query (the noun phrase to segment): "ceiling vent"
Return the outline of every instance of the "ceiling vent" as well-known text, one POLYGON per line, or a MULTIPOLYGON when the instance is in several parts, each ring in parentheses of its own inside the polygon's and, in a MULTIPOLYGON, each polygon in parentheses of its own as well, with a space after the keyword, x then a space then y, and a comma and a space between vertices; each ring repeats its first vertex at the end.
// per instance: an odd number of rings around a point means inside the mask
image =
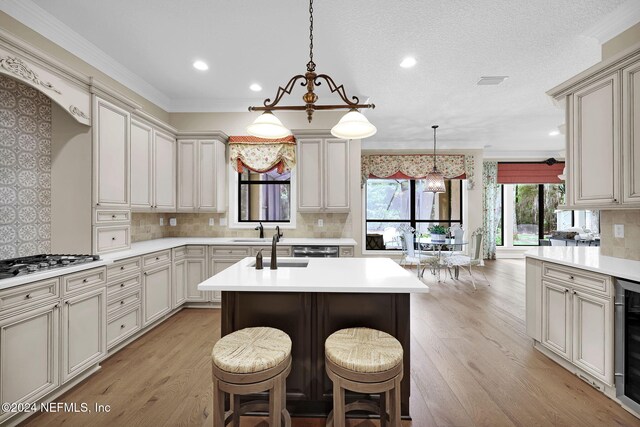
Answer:
POLYGON ((478 82, 477 81, 477 85, 498 85, 504 82, 508 77, 509 76, 482 76, 478 82))

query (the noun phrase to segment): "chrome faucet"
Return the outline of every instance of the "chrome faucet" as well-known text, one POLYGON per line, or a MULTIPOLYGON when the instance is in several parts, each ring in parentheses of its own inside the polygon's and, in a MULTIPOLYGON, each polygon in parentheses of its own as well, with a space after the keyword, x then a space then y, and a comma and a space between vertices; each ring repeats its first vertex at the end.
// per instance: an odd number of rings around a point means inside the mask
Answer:
POLYGON ((272 248, 270 260, 270 269, 272 270, 277 269, 277 245, 276 247, 279 238, 277 233, 275 234, 272 239, 272 248))
POLYGON ((280 227, 278 226, 276 226, 276 233, 277 241, 279 242, 282 237, 283 237, 283 233, 280 231, 280 227))
POLYGON ((259 230, 259 238, 264 238, 264 228, 261 222, 259 222, 259 225, 255 227, 254 231, 255 230, 259 230))

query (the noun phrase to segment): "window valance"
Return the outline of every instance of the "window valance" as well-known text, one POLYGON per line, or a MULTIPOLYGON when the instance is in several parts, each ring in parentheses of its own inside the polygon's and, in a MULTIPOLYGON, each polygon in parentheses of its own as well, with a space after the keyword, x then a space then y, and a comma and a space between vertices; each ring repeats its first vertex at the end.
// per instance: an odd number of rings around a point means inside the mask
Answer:
POLYGON ((251 136, 230 136, 229 141, 230 162, 239 173, 243 172, 245 168, 258 173, 263 173, 276 168, 279 173, 291 170, 295 165, 295 138, 291 136, 279 139, 268 139, 258 138, 251 136))
MULTIPOLYGON (((421 179, 425 177, 433 168, 433 155, 424 154, 414 155, 362 155, 362 184, 363 186, 368 178, 388 178, 421 179)), ((436 161, 437 169, 444 174, 445 178, 468 179, 468 188, 472 190, 474 183, 474 155, 437 155, 436 161)))

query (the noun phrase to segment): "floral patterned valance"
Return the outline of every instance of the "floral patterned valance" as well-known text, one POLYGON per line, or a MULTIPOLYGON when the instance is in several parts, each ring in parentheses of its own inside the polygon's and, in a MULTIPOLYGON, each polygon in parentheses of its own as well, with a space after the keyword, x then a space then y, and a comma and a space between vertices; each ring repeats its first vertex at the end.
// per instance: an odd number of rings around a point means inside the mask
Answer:
MULTIPOLYGON (((370 178, 406 177, 416 179, 424 178, 433 168, 433 155, 362 155, 362 185, 370 178)), ((474 155, 438 155, 436 159, 437 169, 444 174, 445 178, 456 178, 464 175, 468 182, 468 188, 472 190, 474 183, 474 155)))
POLYGON ((242 173, 245 168, 258 173, 263 173, 276 168, 279 173, 291 170, 295 165, 295 138, 291 136, 279 139, 266 139, 249 136, 230 136, 229 143, 230 161, 236 171, 242 173))

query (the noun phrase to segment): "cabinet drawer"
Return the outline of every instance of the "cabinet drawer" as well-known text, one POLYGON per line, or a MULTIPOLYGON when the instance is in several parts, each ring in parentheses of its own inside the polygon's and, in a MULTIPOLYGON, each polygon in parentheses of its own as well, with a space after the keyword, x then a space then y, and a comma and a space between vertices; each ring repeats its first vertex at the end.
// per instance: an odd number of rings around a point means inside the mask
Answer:
POLYGON ((173 259, 175 260, 179 260, 185 258, 187 253, 187 249, 186 246, 181 247, 175 248, 173 250, 173 259))
POLYGON ((353 257, 354 255, 354 248, 352 247, 340 247, 339 250, 339 256, 342 257, 353 257))
POLYGON ((215 257, 216 256, 241 255, 248 256, 250 253, 250 247, 234 246, 210 246, 210 255, 215 257))
POLYGON ((117 223, 130 222, 131 216, 131 210, 120 210, 94 209, 94 225, 107 225, 113 223, 117 223))
POLYGON ((83 271, 62 277, 62 292, 64 296, 75 292, 84 290, 106 284, 106 267, 94 269, 83 271))
POLYGON ((59 278, 55 278, 7 289, 0 292, 0 314, 16 309, 26 309, 42 302, 50 300, 56 300, 59 296, 59 291, 58 286, 59 282, 59 278))
POLYGON ((607 296, 611 296, 611 278, 607 276, 582 270, 550 263, 544 263, 543 268, 543 278, 547 278, 554 279, 570 286, 584 290, 595 292, 607 296))
POLYGON ((141 274, 136 274, 136 275, 118 280, 114 281, 110 281, 107 286, 107 291, 108 301, 112 300, 111 299, 112 295, 119 294, 123 292, 127 292, 141 285, 141 274))
POLYGON ((119 314, 107 323, 107 348, 110 348, 137 332, 141 327, 141 306, 135 306, 130 309, 126 310, 119 314))
POLYGON ((162 251, 153 253, 142 257, 142 265, 144 269, 148 268, 148 267, 160 265, 168 263, 171 261, 171 250, 162 251))
POLYGON ((138 257, 134 258, 131 258, 115 262, 107 267, 107 279, 110 283, 114 278, 124 276, 128 276, 132 274, 141 272, 141 259, 138 257))
MULTIPOLYGON (((272 252, 271 246, 262 246, 260 247, 253 247, 252 250, 251 255, 256 256, 261 249, 263 256, 270 256, 272 252)), ((291 247, 287 246, 285 247, 277 247, 276 252, 277 256, 286 257, 290 257, 292 252, 291 247)))
POLYGON ((174 260, 181 259, 186 257, 197 258, 206 258, 206 246, 194 245, 185 246, 173 249, 174 260))
POLYGON ((94 227, 94 237, 95 253, 103 253, 116 251, 130 248, 130 225, 122 225, 120 226, 116 226, 94 227))
POLYGON ((141 300, 141 288, 128 293, 113 295, 112 297, 108 297, 107 308, 107 312, 108 320, 110 320, 114 317, 114 313, 123 308, 128 306, 132 304, 140 306, 141 300))

